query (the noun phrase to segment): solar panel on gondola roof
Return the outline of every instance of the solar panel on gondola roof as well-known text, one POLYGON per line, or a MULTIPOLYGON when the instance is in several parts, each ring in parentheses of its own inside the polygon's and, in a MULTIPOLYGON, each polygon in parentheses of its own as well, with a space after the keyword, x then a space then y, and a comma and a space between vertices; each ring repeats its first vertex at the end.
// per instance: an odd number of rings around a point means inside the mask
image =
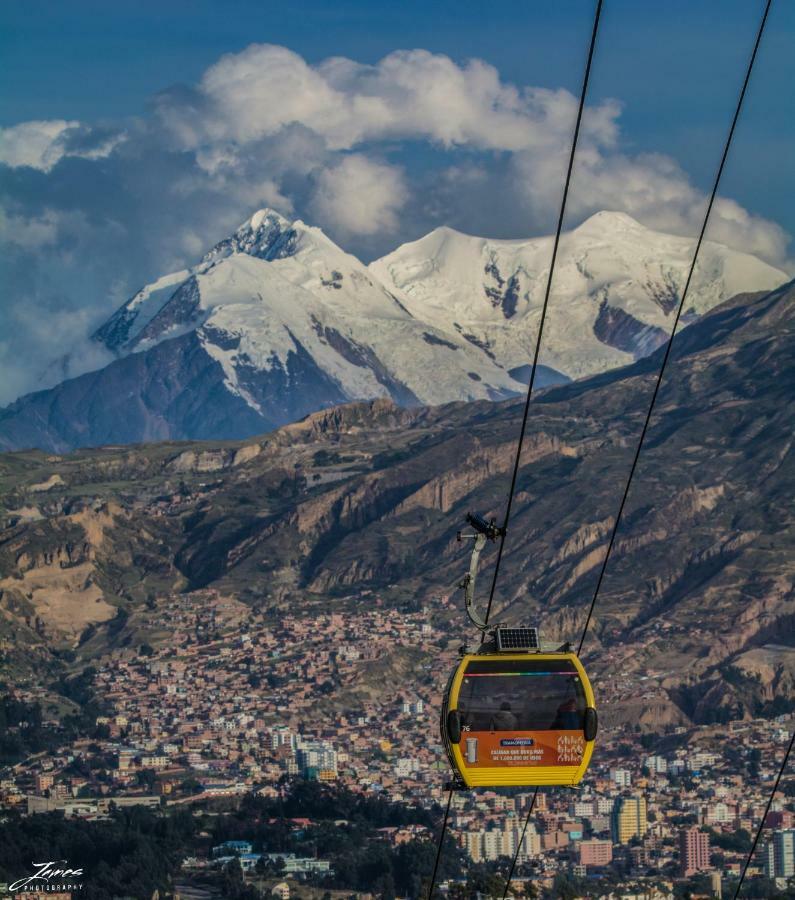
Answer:
POLYGON ((512 650, 535 650, 539 649, 538 629, 534 627, 507 627, 501 626, 496 629, 497 645, 500 651, 512 650))

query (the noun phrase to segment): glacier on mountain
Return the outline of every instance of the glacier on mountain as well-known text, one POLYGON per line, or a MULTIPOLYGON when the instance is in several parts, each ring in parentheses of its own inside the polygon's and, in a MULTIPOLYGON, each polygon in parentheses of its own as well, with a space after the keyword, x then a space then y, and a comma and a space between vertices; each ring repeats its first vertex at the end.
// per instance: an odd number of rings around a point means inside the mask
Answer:
MULTIPOLYGON (((488 240, 442 227, 366 266, 336 245, 320 230, 267 209, 258 211, 232 235, 212 248, 193 269, 168 275, 138 292, 94 336, 116 353, 141 352, 159 342, 197 329, 203 346, 224 368, 229 389, 240 393, 235 369, 241 362, 264 372, 285 364, 301 346, 350 400, 394 393, 387 382, 405 387, 405 398, 425 404, 506 396, 521 387, 511 373, 532 359, 552 246, 551 236, 525 240, 488 240)), ((573 379, 622 365, 655 349, 667 337, 693 250, 693 240, 648 230, 624 213, 601 212, 562 236, 541 357, 546 367, 573 379)), ((785 274, 756 258, 707 241, 702 248, 684 314, 691 319, 738 292, 771 289, 786 280, 785 274)), ((256 410, 258 401, 245 398, 256 410)))
MULTIPOLYGON (((319 408, 351 400, 388 397, 403 405, 501 399, 523 391, 533 354, 552 249, 552 237, 495 241, 442 227, 367 265, 337 246, 320 229, 263 208, 207 252, 195 266, 163 276, 142 288, 95 332, 92 341, 115 357, 106 367, 25 397, 0 412, 0 448, 35 445, 54 451, 100 443, 149 439, 242 437, 292 421, 319 408)), ((605 371, 652 352, 668 335, 695 243, 690 239, 654 232, 622 213, 601 212, 562 236, 543 341, 539 387, 605 371)), ((685 310, 685 323, 734 294, 775 288, 787 280, 786 274, 752 256, 706 240, 702 248, 685 310)))
MULTIPOLYGON (((562 235, 554 274, 541 357, 546 364, 572 378, 594 374, 632 361, 651 352, 668 336, 694 250, 694 240, 652 231, 625 214, 605 211, 596 214, 575 229, 562 235)), ((393 290, 411 313, 448 332, 458 332, 487 349, 508 369, 532 359, 552 250, 552 237, 523 240, 494 240, 466 235, 444 226, 413 243, 408 243, 370 265, 370 270, 393 290)), ((728 298, 742 292, 772 289, 787 280, 786 274, 752 256, 706 240, 702 246, 684 312, 687 322, 728 298)))

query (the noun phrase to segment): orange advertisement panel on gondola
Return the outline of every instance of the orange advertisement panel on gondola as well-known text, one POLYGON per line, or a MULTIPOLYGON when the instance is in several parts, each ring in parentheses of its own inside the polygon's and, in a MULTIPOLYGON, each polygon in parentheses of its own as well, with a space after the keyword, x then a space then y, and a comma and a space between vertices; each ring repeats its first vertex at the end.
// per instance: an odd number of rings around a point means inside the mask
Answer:
POLYGON ((574 653, 536 653, 526 654, 468 654, 463 657, 450 681, 442 717, 442 734, 451 764, 465 787, 498 786, 570 785, 578 783, 585 773, 592 753, 596 729, 596 713, 592 689, 582 664, 574 653))

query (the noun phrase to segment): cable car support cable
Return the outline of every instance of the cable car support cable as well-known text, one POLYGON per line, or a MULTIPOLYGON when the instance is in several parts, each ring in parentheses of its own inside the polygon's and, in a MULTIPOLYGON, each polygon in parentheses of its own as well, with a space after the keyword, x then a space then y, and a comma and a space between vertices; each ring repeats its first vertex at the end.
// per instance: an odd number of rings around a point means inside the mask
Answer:
POLYGON ((765 826, 765 821, 773 803, 773 799, 778 791, 778 787, 785 772, 789 761, 789 756, 792 751, 792 745, 795 744, 795 731, 793 731, 784 758, 781 762, 781 767, 778 771, 778 774, 763 814, 752 843, 739 880, 735 889, 733 900, 737 900, 740 895, 740 890, 745 880, 745 873, 747 872, 756 851, 756 847, 762 834, 762 830, 765 826))
MULTIPOLYGON (((484 627, 488 624, 503 552, 507 527, 509 522, 529 412, 529 408, 537 370, 543 332, 548 306, 553 275, 558 251, 580 129, 584 109, 603 1, 597 0, 585 69, 559 214, 535 347, 531 372, 524 407, 519 439, 514 463, 503 525, 494 536, 499 536, 500 542, 487 607, 483 621, 484 627)), ((448 793, 446 809, 438 841, 436 857, 427 899, 432 900, 448 822, 453 790, 452 786, 448 793)), ((472 605, 468 602, 467 611, 474 623, 480 627, 472 615, 472 605)), ((538 792, 537 788, 529 809, 532 811, 538 792)), ((471 585, 474 592, 474 578, 471 585)))
MULTIPOLYGON (((771 6, 773 0, 767 0, 758 30, 712 189, 688 274, 660 367, 648 409, 608 544, 577 650, 577 656, 581 653, 609 560, 643 446, 662 380, 670 355, 676 331, 684 306, 699 254, 738 121, 771 6)), ((536 788, 525 822, 522 835, 511 864, 502 899, 506 899, 515 866, 522 847, 524 837, 539 789, 536 788)), ((734 896, 734 900, 738 897, 739 891, 764 826, 765 814, 758 829, 734 896)), ((795 739, 794 731, 767 805, 769 810, 788 761, 795 739)))
POLYGON ((561 203, 537 336, 535 344, 532 367, 525 402, 503 525, 500 530, 500 540, 485 617, 486 624, 490 616, 503 554, 507 529, 510 519, 528 418, 530 405, 537 369, 543 333, 568 196, 584 107, 587 93, 603 1, 598 0, 596 7, 586 64, 561 203))
POLYGON ((436 882, 438 869, 442 853, 444 841, 446 833, 453 793, 452 787, 448 792, 448 796, 443 821, 440 835, 437 846, 433 870, 428 895, 428 900, 431 900, 436 882))
POLYGON ((795 731, 793 731, 773 787, 764 812, 757 829, 750 849, 742 870, 741 875, 733 896, 733 900, 737 900, 748 869, 754 855, 763 830, 775 796, 779 788, 780 781, 786 769, 791 752, 795 743, 795 731))
POLYGON ((577 652, 581 653, 604 576, 613 548, 621 519, 644 443, 663 378, 670 356, 674 339, 690 286, 699 254, 733 138, 772 1, 767 0, 746 72, 720 162, 715 178, 687 277, 664 353, 648 409, 607 547, 606 553, 603 560, 577 652))

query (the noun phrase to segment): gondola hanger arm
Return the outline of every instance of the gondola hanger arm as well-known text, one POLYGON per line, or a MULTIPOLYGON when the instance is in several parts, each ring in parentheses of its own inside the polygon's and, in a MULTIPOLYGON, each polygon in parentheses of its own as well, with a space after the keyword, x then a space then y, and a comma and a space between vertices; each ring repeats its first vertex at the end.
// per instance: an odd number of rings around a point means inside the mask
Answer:
POLYGON ((488 540, 494 541, 505 534, 505 530, 496 525, 496 520, 487 520, 482 516, 476 513, 467 513, 466 521, 476 530, 472 533, 466 533, 458 532, 457 538, 460 542, 465 538, 474 538, 474 544, 470 559, 469 571, 458 585, 465 592, 465 610, 471 622, 481 631, 485 631, 488 627, 487 621, 478 611, 475 605, 475 594, 476 578, 480 555, 488 540))

